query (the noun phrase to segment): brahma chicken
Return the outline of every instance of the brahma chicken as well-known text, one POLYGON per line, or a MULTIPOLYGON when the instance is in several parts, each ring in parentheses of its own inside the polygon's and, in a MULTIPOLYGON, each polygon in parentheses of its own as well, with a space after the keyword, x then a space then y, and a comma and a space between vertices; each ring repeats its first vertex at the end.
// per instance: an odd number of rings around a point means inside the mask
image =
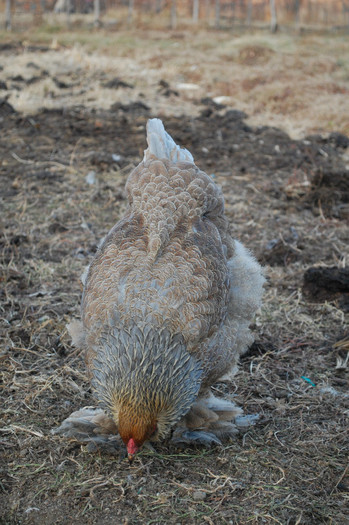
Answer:
POLYGON ((249 325, 261 301, 264 278, 261 267, 240 242, 232 239, 224 212, 224 198, 221 190, 210 177, 196 166, 190 152, 176 145, 159 119, 150 119, 147 125, 148 148, 141 163, 130 174, 126 186, 129 205, 124 217, 112 228, 99 247, 86 275, 81 309, 83 322, 72 321, 69 328, 74 343, 84 350, 94 392, 101 409, 86 408, 71 415, 58 429, 59 433, 100 444, 107 443, 111 435, 118 433, 126 446, 130 461, 145 442, 154 441, 170 436, 176 441, 210 444, 217 443, 236 432, 237 426, 245 424, 239 408, 230 400, 214 397, 210 388, 216 381, 233 377, 239 357, 253 341, 249 325))

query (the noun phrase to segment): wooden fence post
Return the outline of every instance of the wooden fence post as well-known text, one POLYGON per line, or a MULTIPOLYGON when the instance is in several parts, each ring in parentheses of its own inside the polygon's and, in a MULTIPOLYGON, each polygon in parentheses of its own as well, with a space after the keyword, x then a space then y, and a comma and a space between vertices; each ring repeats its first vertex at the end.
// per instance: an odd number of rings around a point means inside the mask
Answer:
POLYGON ((295 0, 294 3, 295 21, 295 23, 297 31, 300 31, 300 0, 295 0))
POLYGON ((160 13, 162 10, 162 0, 156 0, 155 5, 155 11, 156 13, 160 13))
POLYGON ((215 24, 216 28, 219 28, 220 26, 220 0, 215 0, 215 24))
POLYGON ((252 10, 253 4, 252 0, 248 0, 247 9, 247 14, 246 23, 248 27, 250 27, 252 22, 252 10))
POLYGON ((177 9, 176 0, 172 0, 171 5, 170 23, 171 29, 176 29, 177 25, 177 9))
POLYGON ((35 5, 35 9, 33 15, 33 21, 34 25, 38 25, 42 24, 43 18, 43 4, 41 0, 36 0, 35 5))
POLYGON ((342 0, 342 7, 343 19, 344 25, 348 25, 349 27, 349 4, 344 0, 342 0), (345 23, 345 18, 347 18, 347 20, 345 23), (347 15, 346 17, 344 16, 347 15))
POLYGON ((94 24, 97 28, 98 27, 101 25, 100 20, 100 0, 94 0, 94 24))
POLYGON ((271 23, 270 28, 272 33, 276 33, 277 29, 277 16, 276 9, 275 0, 270 0, 271 21, 271 23))
POLYGON ((128 16, 127 21, 128 25, 132 25, 131 24, 133 20, 134 10, 134 0, 129 0, 128 7, 128 16))
POLYGON ((193 8, 192 19, 194 24, 197 24, 199 19, 199 0, 193 0, 193 8))
POLYGON ((11 0, 6 0, 5 9, 5 28, 7 31, 11 31, 12 29, 12 25, 11 6, 11 0))
POLYGON ((70 16, 71 8, 71 0, 66 0, 66 4, 65 2, 66 7, 67 25, 67 26, 70 30, 71 24, 71 20, 70 16))

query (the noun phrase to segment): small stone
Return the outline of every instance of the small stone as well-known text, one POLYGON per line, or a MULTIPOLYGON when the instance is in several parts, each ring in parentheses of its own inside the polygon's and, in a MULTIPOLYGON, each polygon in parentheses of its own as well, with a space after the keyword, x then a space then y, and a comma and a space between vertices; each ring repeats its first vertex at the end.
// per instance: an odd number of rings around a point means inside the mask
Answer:
POLYGON ((193 497, 194 501, 201 501, 205 500, 206 496, 207 496, 206 492, 202 491, 197 491, 193 492, 193 497))
POLYGON ((97 180, 96 174, 95 171, 90 171, 86 176, 85 178, 86 182, 90 185, 92 185, 96 184, 97 180))

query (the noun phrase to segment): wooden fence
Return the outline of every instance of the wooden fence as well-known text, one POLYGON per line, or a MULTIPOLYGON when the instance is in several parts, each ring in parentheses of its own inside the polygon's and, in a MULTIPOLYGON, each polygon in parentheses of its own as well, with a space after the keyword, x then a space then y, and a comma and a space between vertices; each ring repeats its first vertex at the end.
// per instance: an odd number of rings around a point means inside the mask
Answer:
POLYGON ((110 25, 110 20, 114 20, 116 27, 125 27, 136 26, 145 21, 150 25, 175 28, 188 24, 221 28, 246 27, 262 25, 269 27, 271 31, 276 31, 281 25, 299 29, 303 27, 338 28, 349 29, 349 0, 0 0, 0 25, 8 30, 19 30, 32 24, 38 25, 49 16, 49 21, 53 21, 52 14, 57 15, 59 22, 65 21, 68 27, 79 17, 80 25, 84 22, 97 26, 110 25))

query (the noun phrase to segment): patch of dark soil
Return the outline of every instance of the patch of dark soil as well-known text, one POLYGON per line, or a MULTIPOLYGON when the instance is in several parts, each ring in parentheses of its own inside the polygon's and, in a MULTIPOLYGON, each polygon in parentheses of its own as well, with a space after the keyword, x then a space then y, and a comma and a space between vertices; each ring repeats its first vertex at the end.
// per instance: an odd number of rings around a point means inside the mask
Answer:
POLYGON ((128 88, 132 89, 135 87, 134 86, 121 80, 120 78, 116 77, 102 84, 103 87, 106 88, 113 89, 124 88, 128 88))
POLYGON ((28 62, 26 65, 26 67, 31 68, 38 70, 40 70, 40 65, 39 67, 36 63, 32 62, 28 62))
POLYGON ((336 132, 332 132, 329 136, 328 141, 332 144, 337 148, 340 148, 345 149, 349 147, 349 138, 345 135, 341 133, 336 132))
POLYGON ((158 91, 162 96, 169 97, 173 95, 174 96, 178 97, 179 95, 179 93, 171 88, 169 83, 166 81, 162 79, 159 82, 159 87, 158 91))
POLYGON ((11 80, 15 82, 24 82, 25 80, 22 75, 15 75, 17 76, 10 77, 10 81, 11 80))
POLYGON ((273 239, 268 242, 263 250, 259 255, 259 260, 264 264, 268 264, 271 266, 279 266, 283 265, 286 266, 291 263, 296 261, 302 259, 302 253, 304 246, 304 244, 300 238, 295 228, 291 227, 290 232, 287 236, 277 239, 273 239))
POLYGON ((319 302, 338 300, 338 303, 343 310, 349 312, 349 268, 325 267, 316 267, 314 268, 310 268, 304 273, 303 292, 304 294, 309 300, 319 302))
POLYGON ((38 82, 48 75, 43 72, 40 76, 34 76, 25 80, 26 84, 29 85, 34 84, 38 82))
POLYGON ((349 220, 349 171, 344 166, 339 169, 318 169, 311 180, 311 186, 309 192, 306 197, 306 201, 310 203, 313 209, 318 213, 322 212, 326 216, 349 220))
MULTIPOLYGON (((208 97, 203 97, 200 102, 201 104, 211 108, 214 110, 221 110, 225 108, 227 106, 226 105, 215 102, 212 98, 208 97)), ((238 112, 242 115, 238 118, 244 118, 248 116, 242 112, 238 112)))
POLYGON ((51 48, 43 45, 35 45, 31 44, 29 45, 25 45, 23 46, 27 52, 40 52, 45 53, 51 51, 51 48))
POLYGON ((265 354, 275 353, 277 352, 277 348, 274 341, 266 338, 264 339, 254 341, 245 354, 241 358, 241 362, 247 361, 249 362, 256 357, 260 357, 265 354))
POLYGON ((270 266, 287 265, 300 259, 301 255, 297 248, 286 242, 280 239, 275 239, 268 242, 264 252, 259 256, 260 261, 264 264, 269 264, 270 266))
POLYGON ((231 162, 231 170, 243 173, 263 170, 266 176, 274 174, 273 181, 268 190, 281 199, 290 198, 294 200, 295 204, 301 206, 308 205, 314 212, 341 219, 349 219, 349 173, 341 154, 341 148, 345 146, 348 138, 340 134, 332 134, 327 140, 316 136, 299 141, 291 140, 286 133, 278 129, 270 127, 261 127, 254 130, 244 123, 245 113, 229 109, 224 115, 218 115, 210 108, 202 113, 201 120, 211 126, 211 133, 216 135, 214 148, 204 140, 199 140, 200 144, 204 143, 210 163, 215 155, 223 157, 228 155, 231 162))
POLYGON ((67 89, 73 87, 74 84, 70 83, 68 83, 55 77, 52 78, 52 79, 55 85, 60 89, 67 89))
POLYGON ((198 117, 184 116, 163 119, 169 133, 192 152, 198 166, 208 172, 222 186, 232 233, 264 261, 267 279, 264 305, 253 329, 257 340, 243 357, 237 377, 214 385, 215 393, 234 399, 249 414, 260 414, 259 423, 220 448, 176 448, 166 442, 156 445, 155 451, 144 450, 132 465, 98 452, 90 453, 78 444, 50 433, 74 410, 94 403, 83 359, 72 346, 65 324, 78 317, 81 297, 80 276, 95 252, 100 240, 126 209, 125 184, 129 172, 144 157, 146 120, 151 111, 136 103, 109 111, 92 111, 81 106, 69 109, 45 110, 27 118, 9 111, 1 122, 0 149, 1 226, 0 231, 0 356, 4 387, 2 391, 1 480, 5 492, 0 496, 0 520, 7 524, 28 523, 39 525, 126 523, 202 523, 207 517, 214 523, 331 523, 347 525, 343 485, 348 487, 346 441, 347 437, 346 402, 347 344, 343 314, 334 303, 315 304, 304 301, 301 292, 304 269, 322 263, 331 268, 347 258, 348 230, 346 223, 317 213, 305 199, 314 172, 343 169, 342 148, 318 138, 296 141, 274 128, 250 128, 242 112, 219 110, 209 103, 210 114, 198 117), (285 190, 294 173, 298 186, 289 195, 285 190))
POLYGON ((151 111, 149 106, 148 106, 144 103, 140 101, 136 101, 138 102, 133 102, 129 104, 124 105, 124 104, 118 102, 114 104, 110 107, 112 112, 116 112, 120 110, 126 113, 146 114, 151 111))
POLYGON ((4 99, 0 99, 0 117, 1 119, 7 117, 8 115, 16 113, 15 109, 13 108, 11 104, 10 104, 4 99))
POLYGON ((19 48, 20 47, 18 43, 16 42, 3 42, 5 43, 0 43, 0 52, 8 51, 12 51, 19 48))

